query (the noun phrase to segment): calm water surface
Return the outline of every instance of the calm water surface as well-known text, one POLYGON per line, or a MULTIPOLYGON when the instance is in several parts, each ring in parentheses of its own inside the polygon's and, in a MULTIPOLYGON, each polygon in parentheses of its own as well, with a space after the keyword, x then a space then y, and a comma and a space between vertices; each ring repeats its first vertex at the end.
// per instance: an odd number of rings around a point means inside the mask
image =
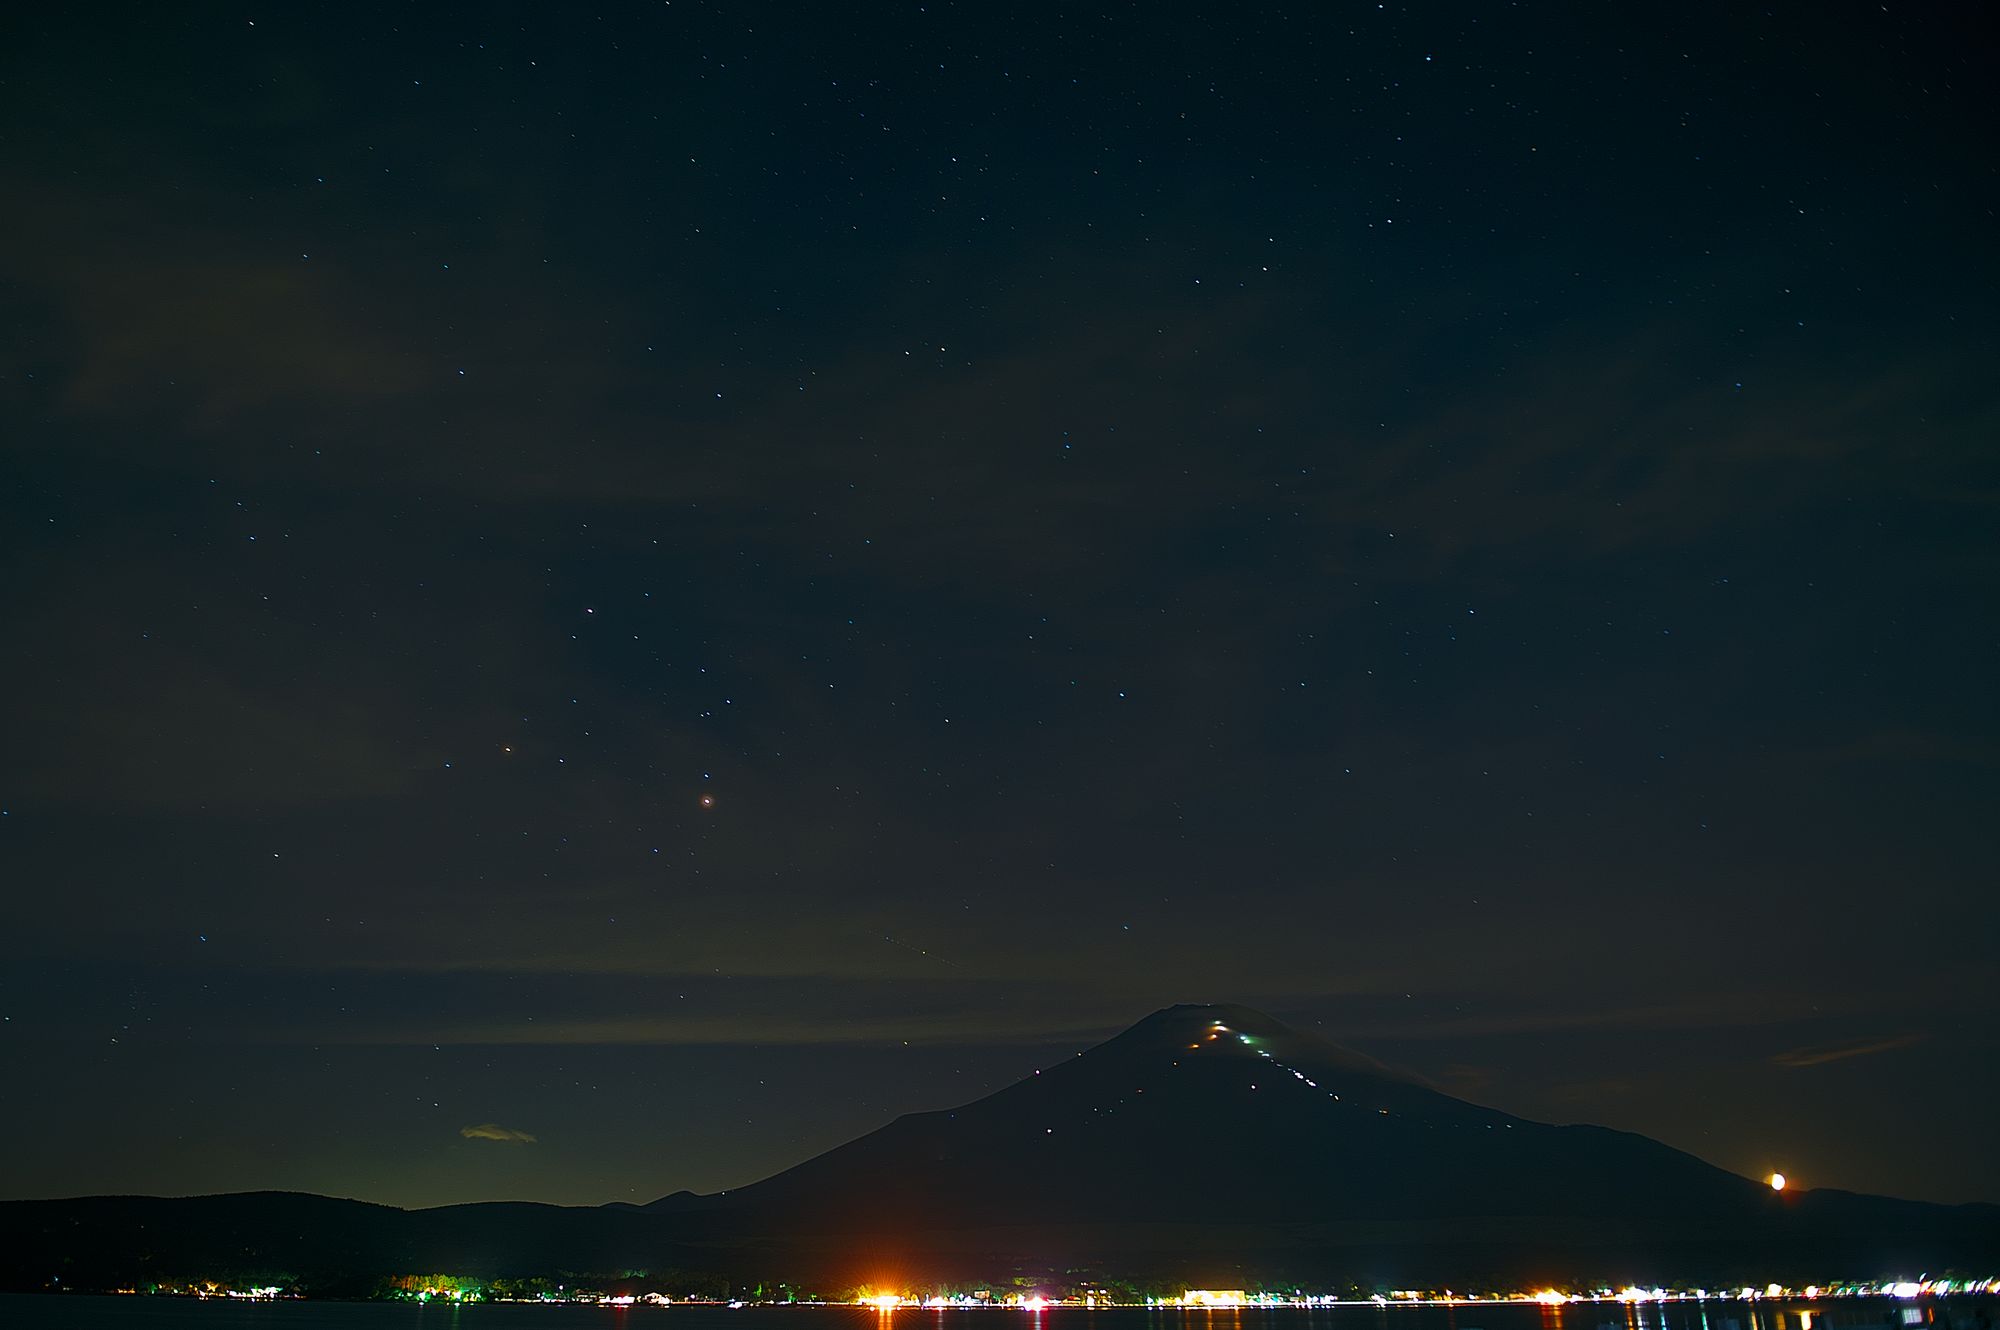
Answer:
POLYGON ((850 1307, 754 1307, 735 1310, 705 1306, 611 1308, 598 1306, 485 1304, 468 1306, 324 1302, 231 1302, 153 1297, 0 1295, 0 1330, 202 1330, 216 1326, 234 1330, 1906 1330, 2000 1330, 2000 1311, 1991 1299, 1953 1300, 1946 1304, 1853 1300, 1832 1304, 1722 1301, 1649 1305, 1575 1304, 1555 1310, 1529 1305, 1359 1307, 1190 1311, 1171 1309, 1055 1309, 1037 1314, 1005 1309, 934 1312, 902 1309, 891 1316, 850 1307))

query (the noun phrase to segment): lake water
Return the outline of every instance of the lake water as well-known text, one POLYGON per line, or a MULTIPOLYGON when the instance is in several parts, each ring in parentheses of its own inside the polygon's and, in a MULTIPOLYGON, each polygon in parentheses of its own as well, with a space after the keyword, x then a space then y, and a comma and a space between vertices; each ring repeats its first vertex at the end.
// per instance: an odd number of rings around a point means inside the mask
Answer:
POLYGON ((1512 1304, 1218 1310, 1057 1308, 1037 1313, 1006 1309, 951 1311, 899 1310, 892 1314, 851 1307, 751 1307, 735 1310, 714 1306, 612 1308, 586 1305, 351 1303, 325 1301, 237 1302, 137 1296, 0 1295, 0 1330, 207 1330, 208 1326, 238 1330, 2000 1330, 2000 1308, 1994 1299, 1952 1299, 1944 1303, 1857 1299, 1828 1304, 1722 1300, 1657 1304, 1575 1303, 1559 1308, 1512 1304))

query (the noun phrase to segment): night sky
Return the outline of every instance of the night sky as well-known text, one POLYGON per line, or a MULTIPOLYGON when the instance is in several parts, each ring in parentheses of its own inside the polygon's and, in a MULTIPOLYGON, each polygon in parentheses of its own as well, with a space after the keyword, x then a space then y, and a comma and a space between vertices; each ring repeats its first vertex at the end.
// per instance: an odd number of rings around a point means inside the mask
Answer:
POLYGON ((1937 1200, 2000 1199, 1995 586, 2000 577, 1994 101, 1971 11, 1901 5, 754 5, 22 5, 0 33, 0 1196, 295 1188, 411 1205, 508 1196, 586 1204, 740 1185, 891 1119, 982 1095, 1174 1001, 1244 1001, 1510 1112, 1642 1131, 1738 1171, 1937 1200))

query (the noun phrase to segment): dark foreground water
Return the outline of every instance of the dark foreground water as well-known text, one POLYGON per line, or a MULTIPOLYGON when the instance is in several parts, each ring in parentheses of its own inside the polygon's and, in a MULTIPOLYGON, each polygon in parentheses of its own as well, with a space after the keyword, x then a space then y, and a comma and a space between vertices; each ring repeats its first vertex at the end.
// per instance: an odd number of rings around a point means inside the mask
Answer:
POLYGON ((209 1326, 237 1330, 2000 1330, 2000 1299, 1781 1301, 1637 1304, 1575 1303, 1557 1309, 1518 1304, 1217 1310, 1059 1308, 1037 1313, 1006 1309, 935 1311, 904 1309, 888 1314, 852 1307, 635 1307, 628 1309, 583 1305, 353 1303, 301 1301, 237 1302, 138 1296, 0 1295, 0 1330, 206 1330, 209 1326))

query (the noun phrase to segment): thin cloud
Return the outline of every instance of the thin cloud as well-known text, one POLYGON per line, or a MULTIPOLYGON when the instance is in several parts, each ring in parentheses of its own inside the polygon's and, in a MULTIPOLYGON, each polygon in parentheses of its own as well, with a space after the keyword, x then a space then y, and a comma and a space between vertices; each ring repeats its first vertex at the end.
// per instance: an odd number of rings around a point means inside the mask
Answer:
POLYGON ((537 1137, 529 1133, 508 1128, 496 1123, 484 1123, 476 1125, 462 1127, 460 1133, 463 1138, 470 1140, 486 1140, 514 1144, 529 1144, 537 1142, 537 1137))
MULTIPOLYGON (((1093 1043, 1112 1033, 1136 1014, 1123 1010, 1110 1019, 1050 1019, 1045 1023, 995 1018, 971 1012, 920 1018, 893 1016, 839 1018, 711 1015, 554 1020, 398 1030, 356 1036, 339 1042, 361 1044, 529 1045, 648 1045, 652 1046, 916 1044, 939 1045, 1018 1043, 1034 1045, 1072 1041, 1093 1043)), ((468 1136, 489 1127, 463 1129, 468 1136)))
POLYGON ((1912 1033, 1886 1038, 1851 1042, 1844 1044, 1799 1048, 1778 1053, 1771 1059, 1774 1064, 1787 1068, 1804 1068, 1899 1049, 1920 1042, 1925 1036, 1912 1033))

